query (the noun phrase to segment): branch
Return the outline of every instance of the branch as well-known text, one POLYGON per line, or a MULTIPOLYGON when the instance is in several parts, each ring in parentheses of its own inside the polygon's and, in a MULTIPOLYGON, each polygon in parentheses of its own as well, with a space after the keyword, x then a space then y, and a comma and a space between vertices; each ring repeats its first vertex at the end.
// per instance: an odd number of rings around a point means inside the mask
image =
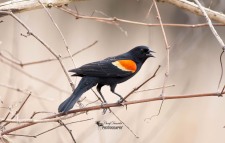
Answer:
POLYGON ((57 121, 68 119, 73 117, 77 115, 76 114, 72 114, 68 116, 54 117, 56 118, 44 119, 6 119, 0 118, 0 122, 13 123, 33 123, 35 124, 40 123, 55 122, 59 122, 57 121))
MULTIPOLYGON (((123 102, 122 104, 118 103, 111 103, 103 105, 93 106, 84 108, 76 109, 69 111, 65 114, 66 113, 61 113, 43 118, 42 120, 46 119, 47 122, 47 118, 49 122, 51 119, 56 121, 55 118, 57 118, 57 120, 62 119, 60 120, 64 119, 59 117, 62 116, 70 114, 74 115, 74 113, 81 113, 91 111, 98 110, 106 108, 115 107, 121 107, 121 106, 134 104, 150 102, 163 100, 161 99, 163 98, 159 97, 154 97, 156 98, 151 98, 139 100, 129 101, 123 102)), ((192 98, 198 97, 215 96, 222 96, 220 95, 225 94, 225 91, 220 94, 216 93, 212 93, 196 94, 185 95, 169 96, 164 96, 164 100, 175 99, 192 98)), ((29 123, 21 125, 18 126, 4 131, 0 134, 3 135, 4 135, 15 131, 20 129, 25 128, 32 125, 37 124, 38 123, 33 122, 31 123, 29 123)))
MULTIPOLYGON (((35 135, 29 135, 15 134, 6 134, 8 135, 17 136, 30 137, 37 138, 39 136, 49 132, 56 129, 60 127, 62 127, 62 125, 57 125, 59 126, 56 126, 47 130, 44 131, 35 135)), ((66 123, 64 124, 66 125, 70 125, 71 124, 83 122, 88 121, 94 119, 92 118, 88 118, 90 119, 86 119, 72 122, 66 123)))
POLYGON ((58 61, 66 76, 68 81, 69 82, 72 89, 73 91, 75 88, 75 86, 67 71, 62 62, 61 59, 60 55, 57 55, 50 46, 46 44, 42 39, 41 41, 41 38, 32 32, 30 28, 21 20, 17 17, 14 13, 5 11, 0 11, 0 14, 6 14, 11 16, 12 17, 18 22, 27 30, 27 34, 32 36, 44 46, 58 61))
MULTIPOLYGON (((124 23, 137 25, 144 26, 154 27, 161 26, 161 24, 156 24, 139 22, 135 21, 128 20, 115 17, 105 18, 107 17, 96 17, 92 16, 82 15, 71 9, 67 7, 63 6, 61 7, 59 7, 57 8, 73 16, 77 19, 85 19, 94 20, 98 22, 103 22, 108 24, 110 24, 108 23, 117 25, 118 23, 119 22, 124 23)), ((163 23, 163 26, 172 27, 180 27, 191 28, 195 28, 199 27, 208 26, 208 24, 207 23, 193 24, 184 24, 168 23, 163 23)), ((214 26, 224 26, 225 23, 214 23, 214 26)))
POLYGON ((124 99, 126 99, 136 91, 139 89, 148 82, 155 77, 158 71, 161 66, 159 65, 158 67, 152 76, 139 85, 139 86, 135 88, 131 91, 123 98, 122 102, 126 100, 124 99))
MULTIPOLYGON (((61 89, 61 88, 56 86, 53 84, 41 79, 38 77, 36 77, 24 71, 16 66, 15 66, 12 64, 0 59, 0 62, 5 64, 5 65, 9 66, 17 71, 33 80, 48 86, 52 88, 58 90, 56 91, 62 92, 67 94, 71 94, 71 93, 65 90, 61 89)), ((4 86, 10 89, 11 89, 9 85, 8 87, 6 86, 4 86)), ((0 86, 2 86, 1 83, 0 86)), ((16 89, 15 89, 15 90, 19 91, 16 89)))
POLYGON ((220 59, 221 69, 221 73, 217 89, 218 92, 220 87, 220 86, 223 76, 223 69, 222 56, 225 50, 225 45, 222 39, 217 32, 212 23, 206 12, 204 8, 198 0, 194 0, 197 4, 201 10, 204 15, 205 18, 208 24, 210 29, 217 40, 221 46, 223 51, 221 52, 220 59))
POLYGON ((222 39, 217 32, 214 27, 208 15, 207 14, 207 13, 205 9, 198 0, 193 0, 195 1, 202 12, 208 24, 210 29, 217 40, 223 49, 225 49, 225 45, 222 39))
MULTIPOLYGON (((202 12, 197 5, 192 2, 185 0, 158 0, 158 2, 166 2, 174 5, 182 9, 184 9, 188 11, 198 15, 203 16, 203 13, 202 12)), ((214 20, 221 23, 225 24, 225 15, 216 11, 214 11, 208 8, 204 8, 206 12, 210 19, 214 20)))
MULTIPOLYGON (((33 10, 43 8, 41 4, 40 4, 38 0, 16 0, 12 1, 12 0, 7 2, 1 3, 0 4, 0 11, 10 11, 14 13, 19 13, 21 12, 33 10)), ((41 0, 41 1, 45 7, 60 6, 71 3, 71 2, 76 1, 82 1, 80 0, 41 0)), ((6 16, 8 14, 2 14, 4 13, 0 14, 0 17, 6 16)))
MULTIPOLYGON (((33 93, 30 92, 29 94, 19 108, 11 118, 12 119, 13 119, 17 116, 15 115, 18 115, 21 110, 31 95, 33 93)), ((10 123, 7 123, 2 126, 5 126, 9 124, 10 123)))

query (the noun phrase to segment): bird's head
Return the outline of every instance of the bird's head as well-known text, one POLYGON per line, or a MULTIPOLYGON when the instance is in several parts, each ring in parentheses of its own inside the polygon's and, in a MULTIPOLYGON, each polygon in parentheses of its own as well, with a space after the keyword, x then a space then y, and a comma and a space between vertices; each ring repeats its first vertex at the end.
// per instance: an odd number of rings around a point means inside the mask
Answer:
POLYGON ((151 54, 154 53, 155 53, 155 52, 151 50, 151 49, 146 46, 138 46, 134 48, 129 51, 130 54, 134 57, 142 62, 144 62, 147 58, 151 57, 155 57, 151 54))

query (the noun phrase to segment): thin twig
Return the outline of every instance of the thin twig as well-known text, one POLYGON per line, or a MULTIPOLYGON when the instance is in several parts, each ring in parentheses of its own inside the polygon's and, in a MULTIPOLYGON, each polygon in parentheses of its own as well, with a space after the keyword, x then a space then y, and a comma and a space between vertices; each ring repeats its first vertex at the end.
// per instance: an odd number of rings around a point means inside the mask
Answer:
POLYGON ((206 12, 205 8, 204 8, 198 0, 194 0, 195 2, 196 3, 203 14, 208 24, 210 29, 217 40, 222 48, 222 51, 220 57, 221 70, 221 74, 218 85, 217 90, 218 93, 219 91, 219 90, 222 78, 223 78, 223 69, 222 56, 225 50, 225 45, 222 39, 217 32, 214 27, 207 13, 206 12))
POLYGON ((219 59, 220 63, 221 72, 220 77, 217 89, 218 92, 223 78, 224 69, 223 68, 223 62, 222 57, 224 54, 225 49, 224 48, 220 55, 220 61, 219 59))
POLYGON ((205 10, 205 9, 198 0, 194 0, 195 2, 198 6, 202 12, 208 24, 210 29, 217 40, 223 49, 225 49, 225 45, 222 39, 217 32, 214 27, 210 19, 205 10))
POLYGON ((4 49, 5 50, 1 50, 0 52, 0 56, 8 61, 11 61, 9 62, 13 63, 17 65, 21 65, 22 62, 18 59, 11 53, 8 51, 4 49), (9 58, 2 53, 1 51, 3 51, 7 53, 11 58, 9 58))
POLYGON ((72 133, 72 130, 71 130, 64 124, 62 120, 59 120, 58 123, 63 126, 64 126, 66 130, 67 130, 71 137, 74 143, 76 143, 76 141, 72 133))
MULTIPOLYGON (((108 108, 111 114, 112 113, 125 127, 137 138, 139 138, 134 132, 132 129, 131 130, 129 126, 124 123, 126 122, 124 122, 113 112, 111 108, 108 108)), ((102 99, 98 96, 96 92, 92 89, 92 92, 96 95, 97 99, 98 102, 98 100, 101 101, 101 103, 103 103, 102 99)), ((106 109, 103 109, 103 113, 104 112, 106 112, 106 109), (105 111, 104 111, 104 110, 105 110, 105 111)))
MULTIPOLYGON (((0 121, 0 124, 7 120, 7 119, 9 116, 11 112, 8 112, 8 113, 4 119, 5 120, 0 121)), ((1 129, 5 128, 4 124, 2 127, 1 125, 1 129)))
MULTIPOLYGON (((22 67, 28 66, 30 65, 34 65, 48 62, 57 61, 57 59, 55 58, 51 58, 47 59, 38 61, 29 62, 25 63, 21 62, 17 63, 19 62, 13 62, 12 60, 8 60, 11 62, 22 67)), ((72 54, 72 58, 73 57, 78 54, 90 48, 95 45, 98 41, 94 41, 94 42, 87 46, 88 47, 83 48, 80 50, 72 54)), ((71 57, 69 56, 64 56, 66 57, 61 57, 61 59, 67 59, 71 57)), ((4 59, 5 57, 4 55, 0 53, 0 57, 1 55, 4 59)))
POLYGON ((18 124, 19 123, 36 123, 34 124, 39 123, 43 123, 52 122, 56 122, 60 120, 65 120, 73 117, 77 115, 73 114, 71 115, 59 117, 48 119, 7 119, 3 118, 5 119, 0 118, 0 122, 14 123, 18 124))
MULTIPOLYGON (((37 137, 49 132, 56 129, 60 127, 62 127, 62 125, 58 125, 58 126, 51 128, 42 132, 35 135, 28 135, 14 134, 6 134, 9 135, 15 136, 30 137, 37 138, 37 137)), ((64 124, 66 125, 70 125, 71 124, 83 122, 88 121, 94 119, 92 118, 88 118, 90 119, 86 119, 78 121, 77 121, 66 123, 64 124)))
MULTIPOLYGON (((154 88, 142 90, 135 91, 134 93, 144 92, 154 90, 162 89, 163 87, 163 86, 155 88, 154 88)), ((164 87, 165 88, 174 87, 176 85, 172 84, 174 85, 169 85, 164 87)))
MULTIPOLYGON (((31 95, 33 93, 30 92, 29 94, 19 108, 11 118, 12 119, 14 119, 17 114, 18 116, 18 114, 21 110, 31 95)), ((9 123, 9 122, 5 124, 2 126, 7 126, 9 123)))
POLYGON ((110 109, 111 113, 124 125, 125 125, 126 128, 137 138, 138 138, 140 137, 136 135, 132 129, 130 129, 130 127, 125 124, 114 112, 110 109))
POLYGON ((38 114, 49 114, 50 113, 55 115, 57 113, 44 111, 40 111, 38 112, 33 112, 33 113, 30 117, 30 119, 32 119, 38 114))
POLYGON ((50 18, 52 22, 53 23, 60 34, 65 45, 65 46, 70 58, 72 61, 74 65, 75 68, 76 66, 74 60, 72 57, 72 54, 71 53, 68 45, 62 32, 58 26, 53 18, 48 10, 43 3, 39 0, 38 0, 39 2, 47 13, 50 18))
POLYGON ((14 86, 7 85, 0 83, 0 87, 2 87, 12 90, 25 94, 28 95, 30 94, 26 91, 22 89, 13 87, 14 86))
POLYGON ((143 82, 137 87, 135 88, 131 91, 123 98, 122 102, 126 100, 124 99, 126 99, 136 91, 139 89, 148 82, 155 77, 158 71, 161 66, 159 65, 158 67, 152 76, 143 82))
POLYGON ((161 93, 162 101, 160 105, 160 107, 157 114, 152 116, 152 117, 157 116, 160 114, 163 104, 164 100, 165 87, 169 76, 170 68, 170 44, 169 46, 168 42, 164 28, 160 13, 157 5, 156 0, 153 0, 154 5, 157 13, 157 17, 161 26, 160 25, 161 29, 164 39, 165 45, 167 54, 166 55, 167 62, 166 67, 165 77, 164 78, 162 91, 161 93))
MULTIPOLYGON (((55 127, 47 130, 36 135, 34 136, 37 137, 46 133, 53 130, 62 126, 63 125, 59 125, 55 127)), ((64 124, 66 125, 70 125, 71 124, 83 122, 88 121, 94 119, 92 118, 88 118, 90 119, 79 120, 81 121, 76 121, 64 124)))
POLYGON ((0 59, 0 61, 6 65, 7 65, 21 73, 26 76, 34 80, 39 82, 52 88, 58 90, 56 91, 62 92, 68 94, 69 94, 71 93, 67 91, 59 88, 59 87, 56 86, 51 83, 47 82, 43 80, 28 73, 22 70, 16 66, 14 66, 14 65, 9 63, 5 61, 0 59))

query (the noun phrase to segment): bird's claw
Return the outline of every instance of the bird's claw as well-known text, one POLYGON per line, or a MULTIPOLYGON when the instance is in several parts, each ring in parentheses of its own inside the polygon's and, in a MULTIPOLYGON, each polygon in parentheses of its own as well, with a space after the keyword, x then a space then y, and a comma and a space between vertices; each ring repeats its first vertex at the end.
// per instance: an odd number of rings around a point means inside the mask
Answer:
POLYGON ((104 106, 104 105, 108 104, 106 102, 102 102, 101 105, 102 109, 104 106))
MULTIPOLYGON (((122 102, 127 101, 122 98, 116 102, 119 103, 117 104, 124 106, 124 103, 122 102)), ((126 107, 126 111, 127 109, 127 105, 125 105, 126 107)))
POLYGON ((122 98, 116 102, 119 103, 117 104, 123 105, 123 99, 122 98))
POLYGON ((103 107, 103 111, 102 113, 104 116, 105 112, 106 114, 107 108, 104 108, 104 104, 105 105, 108 103, 104 102, 102 103, 101 104, 102 109, 103 107))

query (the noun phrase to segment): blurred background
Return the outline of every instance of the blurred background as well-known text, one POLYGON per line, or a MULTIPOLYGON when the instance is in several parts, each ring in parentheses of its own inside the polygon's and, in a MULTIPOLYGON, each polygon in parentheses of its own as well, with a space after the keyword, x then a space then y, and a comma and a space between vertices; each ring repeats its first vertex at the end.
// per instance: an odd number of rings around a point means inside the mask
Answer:
MULTIPOLYGON (((102 110, 89 112, 85 114, 66 120, 65 123, 91 118, 94 118, 89 121, 68 125, 68 127, 72 130, 77 142, 87 143, 92 142, 104 143, 127 142, 134 143, 138 142, 143 143, 193 143, 210 142, 225 143, 225 129, 223 128, 225 124, 225 103, 224 98, 212 97, 166 100, 163 105, 160 115, 150 120, 144 120, 158 113, 161 101, 138 104, 128 106, 127 111, 125 107, 111 108, 119 117, 139 138, 135 137, 123 124, 123 130, 100 130, 95 123, 97 121, 111 121, 120 122, 113 114, 108 112, 102 116, 102 110)), ((116 91, 124 96, 153 74, 158 65, 163 65, 156 77, 140 89, 147 89, 159 87, 163 85, 166 68, 166 49, 164 40, 160 26, 152 27, 138 25, 126 23, 119 23, 118 27, 116 25, 88 19, 76 19, 70 15, 56 8, 51 8, 49 11, 65 37, 71 52, 74 53, 97 41, 92 47, 76 55, 74 60, 77 67, 90 62, 101 60, 107 57, 117 55, 126 52, 132 48, 139 45, 148 45, 155 53, 155 58, 148 59, 138 74, 128 81, 117 86, 116 91)), ((170 60, 170 73, 167 81, 167 85, 175 85, 175 87, 168 88, 164 91, 166 96, 216 92, 221 71, 220 67, 219 58, 221 51, 220 46, 208 27, 194 28, 164 27, 168 41, 171 47, 170 60)), ((15 65, 0 57, 0 83, 4 85, 9 85, 16 88, 32 91, 32 95, 28 100, 19 114, 16 119, 27 119, 35 112, 41 111, 52 112, 57 112, 58 105, 68 97, 72 91, 68 81, 59 63, 56 61, 30 65, 22 67, 15 65)), ((93 0, 69 3, 69 6, 72 10, 76 8, 79 14, 92 15, 95 10, 94 16, 101 17, 113 17, 140 22, 149 23, 159 23, 157 19, 157 14, 154 5, 149 15, 147 15, 152 4, 151 0, 93 0)), ((0 25, 0 47, 1 53, 9 57, 13 56, 15 61, 32 62, 50 58, 54 58, 48 50, 39 42, 31 36, 25 37, 20 34, 26 35, 27 31, 16 21, 9 16, 0 19, 4 21, 0 25)), ((55 52, 63 57, 68 55, 65 45, 60 35, 44 9, 40 9, 21 13, 16 15, 37 35, 52 48, 55 52)), ((192 24, 205 23, 205 19, 166 3, 158 3, 159 9, 163 23, 192 24)), ((10 110, 13 115, 27 96, 16 91, 0 86, 0 99, 2 102, 0 105, 0 118, 4 118, 10 110)), ((56 143, 63 142, 73 142, 65 128, 62 127, 35 138, 9 136, 13 142, 22 143, 31 143, 51 141, 56 143)), ((50 128, 58 125, 58 123, 44 123, 13 132, 17 134, 35 135, 50 128)), ((205 0, 200 2, 205 6, 222 13, 225 12, 225 1, 221 0, 205 0)), ((128 100, 132 100, 158 97, 161 93, 161 89, 152 91, 140 92, 132 95, 128 100)), ((102 91, 107 101, 111 103, 117 101, 118 97, 114 95, 110 92, 109 87, 105 86, 102 91)), ((96 96, 90 90, 82 96, 84 106, 85 105, 96 100, 96 96)), ((74 68, 71 59, 67 59, 62 61, 67 70, 74 68)), ((222 39, 225 39, 225 30, 222 25, 221 27, 215 27, 222 39)), ((36 115, 36 119, 53 114, 44 114, 36 115)), ((13 128, 17 124, 9 124, 6 129, 13 128)), ((77 84, 81 78, 72 78, 77 84)), ((97 102, 88 106, 99 105, 101 102, 97 102)), ((224 77, 221 84, 224 85, 224 77)), ((73 108, 80 108, 76 106, 73 108)))

